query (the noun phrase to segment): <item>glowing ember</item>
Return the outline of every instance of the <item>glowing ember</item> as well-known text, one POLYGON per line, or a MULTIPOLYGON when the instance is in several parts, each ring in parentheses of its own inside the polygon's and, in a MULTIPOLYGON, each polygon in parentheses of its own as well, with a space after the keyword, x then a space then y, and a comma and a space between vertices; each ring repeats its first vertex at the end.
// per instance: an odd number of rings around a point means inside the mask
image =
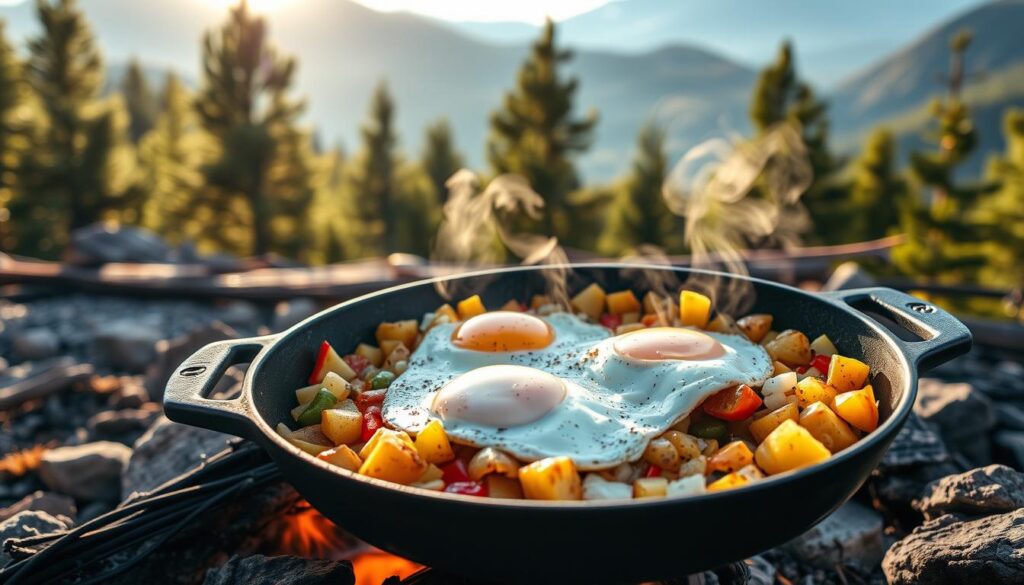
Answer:
POLYGON ((302 500, 287 514, 280 537, 277 553, 312 558, 320 558, 352 561, 357 585, 379 585, 389 577, 396 576, 403 580, 422 568, 423 566, 356 541, 306 502, 302 500))

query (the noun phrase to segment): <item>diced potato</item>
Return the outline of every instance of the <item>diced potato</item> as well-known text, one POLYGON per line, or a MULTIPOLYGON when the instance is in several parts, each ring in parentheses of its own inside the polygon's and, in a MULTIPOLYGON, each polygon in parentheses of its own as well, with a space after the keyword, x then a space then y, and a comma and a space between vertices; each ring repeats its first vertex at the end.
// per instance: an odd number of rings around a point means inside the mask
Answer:
POLYGON ((276 428, 277 432, 284 438, 293 445, 306 452, 314 456, 331 447, 330 442, 322 433, 319 425, 312 425, 296 431, 291 431, 284 423, 279 423, 276 428))
POLYGON ((871 432, 877 428, 879 417, 878 408, 871 385, 867 385, 863 389, 839 394, 835 397, 834 404, 835 410, 838 415, 851 425, 864 432, 871 432))
POLYGON ((448 323, 454 323, 459 321, 459 317, 455 309, 449 304, 445 303, 435 311, 434 316, 426 329, 428 330, 438 325, 448 323))
POLYGON ((521 485, 526 498, 540 500, 579 500, 582 496, 582 490, 581 479, 572 460, 568 457, 561 456, 542 459, 520 468, 518 472, 521 485))
POLYGON ((804 333, 794 330, 786 330, 781 333, 764 347, 773 359, 781 362, 790 367, 808 365, 812 358, 809 341, 804 333))
POLYGON ((701 450, 697 438, 680 431, 674 429, 665 432, 661 438, 668 441, 676 450, 681 461, 687 461, 695 458, 701 456, 701 450))
POLYGON ((633 497, 638 498, 663 497, 667 495, 668 479, 664 477, 654 477, 646 478, 635 479, 633 486, 633 497))
POLYGON ((413 446, 396 435, 391 434, 381 436, 359 469, 360 474, 401 484, 409 484, 415 482, 426 471, 428 464, 419 455, 413 446))
POLYGON ((742 441, 733 441, 720 449, 707 460, 706 474, 718 471, 729 473, 736 471, 745 466, 753 463, 753 454, 748 446, 742 441))
POLYGON ((787 403, 781 407, 766 413, 759 417, 755 413, 755 418, 750 423, 748 429, 758 443, 762 443, 768 435, 785 420, 798 421, 799 409, 796 402, 787 403))
POLYGON ((589 473, 584 479, 582 483, 582 496, 584 500, 612 500, 631 499, 633 495, 633 491, 632 482, 626 483, 619 481, 605 479, 600 473, 589 473))
POLYGON ((518 477, 519 464, 510 455, 490 447, 485 447, 476 453, 469 462, 467 467, 468 475, 472 480, 477 481, 489 474, 497 473, 512 478, 518 477))
POLYGON ((713 453, 717 451, 719 447, 719 443, 717 439, 698 439, 698 443, 701 444, 702 443, 701 449, 704 456, 710 457, 713 453))
POLYGON ((667 314, 672 312, 672 299, 666 296, 660 295, 652 291, 648 291, 644 296, 642 302, 642 309, 645 314, 667 314))
POLYGON ((570 302, 572 308, 587 315, 592 319, 597 320, 600 316, 605 306, 606 295, 604 290, 597 283, 592 283, 572 298, 570 302))
POLYGON ((346 445, 339 445, 337 447, 320 452, 317 456, 317 458, 350 471, 357 471, 363 463, 359 457, 351 448, 346 445))
POLYGON ((810 367, 802 374, 798 374, 798 377, 801 379, 808 377, 820 378, 824 374, 814 367, 810 367))
POLYGON ((761 339, 760 345, 765 346, 776 339, 780 335, 779 331, 771 330, 761 339))
POLYGON ((685 477, 693 475, 700 475, 702 478, 705 474, 707 462, 707 456, 701 455, 682 464, 679 470, 675 475, 679 477, 685 477))
POLYGON ((623 324, 618 326, 615 330, 615 335, 619 335, 646 328, 642 323, 632 323, 630 324, 623 324))
MULTIPOLYGON (((384 340, 393 340, 401 342, 408 348, 414 346, 418 332, 418 324, 415 319, 392 322, 383 322, 379 324, 376 333, 376 338, 380 346, 384 340)), ((386 354, 391 352, 385 351, 386 354)))
POLYGON ((837 393, 834 388, 816 378, 807 377, 798 382, 796 394, 798 399, 798 403, 801 408, 806 408, 816 402, 821 402, 827 404, 831 404, 837 393))
POLYGON ((641 304, 631 289, 617 292, 606 295, 606 305, 609 313, 620 316, 627 313, 639 313, 641 308, 641 304))
MULTIPOLYGON (((397 340, 384 340, 380 342, 380 348, 384 356, 390 355, 391 352, 400 345, 404 345, 401 341, 397 340)), ((382 364, 383 366, 383 359, 382 364)))
POLYGON ((547 305, 551 305, 553 302, 549 295, 538 294, 531 297, 530 308, 535 310, 547 305))
POLYGON ((681 464, 680 456, 675 446, 668 440, 664 438, 655 438, 649 442, 647 447, 643 455, 644 460, 651 464, 663 469, 674 472, 678 470, 681 464))
POLYGON ((862 388, 867 380, 870 369, 868 365, 858 360, 836 354, 832 357, 828 371, 827 382, 839 392, 851 391, 862 388))
POLYGON ((322 431, 331 441, 335 445, 353 444, 361 439, 362 415, 352 400, 344 400, 333 408, 323 410, 321 414, 321 425, 322 431))
POLYGON ((824 403, 816 402, 804 410, 799 416, 798 423, 805 428, 833 454, 838 452, 855 443, 858 437, 843 420, 824 403))
POLYGON ((350 380, 356 378, 356 373, 330 345, 324 342, 317 360, 317 366, 309 381, 313 384, 321 384, 328 373, 333 372, 337 374, 346 380, 350 380))
POLYGON ((810 347, 818 355, 822 355, 831 356, 839 352, 827 335, 823 334, 813 340, 810 347))
POLYGON ((766 314, 753 314, 741 318, 737 323, 737 325, 747 338, 755 343, 759 343, 771 329, 773 319, 772 315, 766 314))
POLYGON ((420 484, 442 479, 443 477, 443 469, 432 463, 428 463, 427 467, 423 474, 417 479, 417 483, 420 484))
POLYGON ((751 481, 759 480, 765 478, 764 474, 756 465, 752 463, 738 470, 739 474, 751 481))
POLYGON ((523 499, 523 491, 518 478, 511 478, 497 474, 489 474, 484 479, 484 483, 487 488, 488 493, 488 497, 494 498, 515 499, 523 499))
POLYGON ((737 471, 730 473, 707 485, 707 491, 712 492, 721 491, 741 487, 749 483, 748 479, 737 471))
POLYGON ((458 315, 461 320, 466 320, 472 317, 486 312, 486 309, 479 295, 474 295, 461 301, 457 305, 457 309, 458 315))
POLYGON ((290 411, 292 418, 297 422, 302 413, 307 409, 309 405, 309 401, 299 404, 290 411))
POLYGON ((444 491, 445 485, 444 481, 441 479, 437 479, 424 482, 413 482, 412 486, 433 491, 444 491))
POLYGON ((296 402, 301 405, 309 403, 317 393, 322 386, 319 384, 312 384, 295 390, 296 402))
POLYGON ((617 482, 631 485, 633 480, 640 476, 640 467, 624 462, 613 468, 600 470, 593 473, 591 475, 595 473, 599 475, 604 479, 610 482, 617 482))
POLYGON ((621 315, 621 319, 622 325, 642 325, 640 322, 640 318, 641 316, 639 312, 626 312, 621 315))
POLYGON ((434 418, 416 436, 414 444, 421 457, 430 464, 445 463, 455 458, 454 452, 440 420, 434 418))
POLYGON ((777 376, 781 374, 793 371, 789 367, 782 363, 778 361, 773 361, 773 376, 777 376))
POLYGON ((667 496, 672 497, 702 494, 706 492, 706 482, 703 475, 691 475, 676 480, 670 481, 667 487, 667 496))
POLYGON ((770 410, 775 410, 790 402, 795 402, 798 383, 797 375, 793 372, 787 372, 768 379, 762 387, 762 394, 764 398, 764 406, 770 410))
POLYGON ((389 354, 385 360, 382 368, 397 374, 401 373, 396 371, 396 365, 400 362, 407 362, 411 354, 409 350, 405 345, 400 343, 389 354))
POLYGON ((383 351, 378 347, 364 343, 360 343, 355 350, 355 354, 364 357, 372 366, 379 367, 383 363, 384 355, 383 351))
POLYGON ((414 443, 407 433, 382 427, 377 430, 359 451, 359 456, 365 460, 376 446, 381 439, 387 436, 393 436, 409 444, 409 446, 414 447, 414 443))
POLYGON ((694 326, 702 329, 706 327, 710 318, 711 302, 710 298, 698 292, 684 290, 680 292, 679 305, 679 318, 683 326, 694 326))
POLYGON ((510 299, 510 300, 500 307, 499 310, 504 311, 522 311, 522 307, 518 301, 514 299, 510 299))
POLYGON ((829 450, 810 434, 808 430, 800 426, 796 422, 787 419, 772 431, 755 451, 755 463, 766 473, 770 475, 777 474, 815 464, 829 458, 830 454, 829 450))
POLYGON ((707 330, 709 331, 727 334, 742 334, 741 330, 732 317, 723 313, 719 313, 707 324, 707 330))
POLYGON ((338 374, 332 371, 327 373, 324 379, 321 383, 321 387, 332 393, 338 401, 342 401, 349 397, 350 389, 350 384, 338 374))

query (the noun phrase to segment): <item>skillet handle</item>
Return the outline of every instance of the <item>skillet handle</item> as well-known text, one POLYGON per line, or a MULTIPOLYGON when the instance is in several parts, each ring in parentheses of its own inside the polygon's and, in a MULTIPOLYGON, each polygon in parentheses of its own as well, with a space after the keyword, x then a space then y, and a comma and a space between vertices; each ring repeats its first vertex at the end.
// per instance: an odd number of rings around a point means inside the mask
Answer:
POLYGON ((168 381, 164 396, 164 408, 166 416, 173 421, 252 439, 257 439, 261 435, 253 422, 253 411, 244 394, 233 399, 221 400, 206 398, 229 366, 251 362, 261 350, 274 340, 273 336, 221 341, 206 345, 183 362, 168 381))
POLYGON ((972 334, 965 324, 941 308, 905 293, 889 288, 875 287, 829 292, 824 294, 835 301, 844 303, 857 310, 870 304, 879 313, 893 320, 900 326, 918 336, 920 340, 910 341, 897 337, 897 341, 912 362, 923 372, 968 352, 972 344, 972 334))

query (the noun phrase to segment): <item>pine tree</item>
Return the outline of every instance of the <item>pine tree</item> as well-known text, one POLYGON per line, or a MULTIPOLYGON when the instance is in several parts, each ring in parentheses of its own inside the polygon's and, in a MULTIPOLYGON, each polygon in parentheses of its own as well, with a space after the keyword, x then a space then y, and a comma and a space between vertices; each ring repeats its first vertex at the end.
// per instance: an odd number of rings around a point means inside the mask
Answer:
POLYGON ((348 258, 345 246, 344 185, 347 162, 342 147, 338 145, 320 156, 322 173, 317 183, 316 195, 309 211, 308 224, 314 239, 310 252, 305 259, 312 264, 326 264, 339 262, 348 258))
POLYGON ((419 165, 406 163, 398 151, 398 140, 395 130, 395 106, 386 84, 382 82, 377 87, 371 99, 368 117, 362 128, 362 148, 347 166, 345 186, 346 220, 349 226, 358 225, 358 230, 348 229, 344 247, 349 257, 381 256, 396 252, 404 252, 428 255, 430 248, 430 242, 439 222, 440 210, 431 180, 419 165))
POLYGON ((858 235, 859 239, 877 239, 885 236, 898 227, 900 211, 908 194, 908 188, 905 180, 896 167, 895 141, 890 131, 880 127, 870 135, 857 162, 851 188, 851 198, 854 211, 849 218, 851 232, 858 235))
POLYGON ((967 107, 959 97, 964 75, 964 55, 970 43, 970 34, 961 32, 954 36, 950 44, 952 54, 948 96, 933 104, 934 121, 937 127, 933 135, 934 150, 912 152, 910 164, 912 173, 923 189, 923 196, 909 202, 902 218, 902 227, 908 238, 908 243, 893 252, 893 261, 904 273, 931 281, 960 282, 973 278, 988 259, 983 244, 993 235, 989 225, 978 219, 976 212, 984 197, 992 191, 994 186, 990 184, 961 184, 955 177, 956 167, 966 159, 976 146, 977 138, 967 107))
POLYGON ((202 244, 209 224, 202 220, 211 212, 198 197, 202 180, 200 169, 203 143, 190 97, 176 75, 168 74, 161 99, 164 107, 154 126, 142 139, 139 148, 143 178, 142 182, 148 190, 142 224, 175 243, 188 239, 202 244))
POLYGON ((26 124, 25 119, 31 107, 27 90, 22 78, 22 65, 6 38, 4 23, 0 21, 0 250, 13 250, 17 245, 12 221, 15 192, 18 187, 17 177, 20 170, 21 161, 27 150, 30 127, 26 124))
POLYGON ((999 189, 981 205, 978 213, 980 221, 994 226, 994 236, 989 240, 992 251, 981 282, 992 286, 1024 288, 1024 109, 1011 109, 1005 113, 1004 122, 1005 152, 991 160, 986 171, 986 179, 999 185, 999 189))
POLYGON ((605 255, 617 256, 631 251, 643 244, 650 244, 663 248, 675 247, 681 235, 681 226, 666 204, 662 192, 662 186, 669 170, 665 146, 666 134, 652 122, 642 128, 637 137, 637 150, 630 174, 618 190, 611 208, 607 214, 607 223, 599 243, 599 251, 605 255))
POLYGON ((144 134, 152 129, 159 114, 159 104, 150 88, 140 64, 137 59, 132 59, 122 81, 121 90, 130 118, 130 137, 133 143, 138 143, 144 134))
POLYGON ((304 222, 313 196, 312 156, 309 136, 296 126, 305 104, 290 97, 296 66, 294 58, 280 55, 270 42, 266 21, 252 14, 244 0, 231 10, 227 20, 220 28, 205 35, 203 45, 203 83, 195 103, 202 127, 212 140, 216 153, 213 161, 203 168, 207 187, 203 196, 214 213, 213 219, 220 228, 213 235, 225 249, 241 253, 266 254, 272 252, 296 258, 306 247, 310 238, 304 222))
POLYGON ((835 175, 841 164, 831 153, 828 146, 829 125, 827 115, 827 104, 817 98, 812 88, 798 78, 792 46, 787 40, 781 46, 774 62, 762 70, 756 83, 750 110, 750 116, 756 131, 762 135, 777 124, 789 122, 799 127, 814 177, 803 198, 814 225, 815 239, 828 243, 836 243, 849 237, 847 228, 851 207, 847 190, 837 184, 835 175))
POLYGON ((463 156, 455 150, 448 120, 444 118, 427 127, 424 147, 421 159, 421 165, 429 177, 438 203, 442 206, 447 196, 446 181, 459 169, 464 166, 463 156))
POLYGON ((575 77, 564 81, 558 69, 572 58, 572 52, 555 47, 555 24, 549 19, 518 74, 516 87, 505 95, 502 107, 490 116, 491 131, 487 155, 495 174, 516 173, 525 177, 533 189, 545 198, 543 219, 540 226, 544 233, 564 237, 570 233, 569 194, 580 186, 572 159, 574 155, 583 152, 590 146, 593 130, 597 122, 597 113, 592 111, 583 119, 573 118, 573 101, 579 84, 575 77))
POLYGON ((26 77, 40 103, 45 122, 23 164, 21 175, 23 186, 17 221, 26 231, 19 239, 19 249, 24 253, 54 256, 66 239, 69 231, 106 218, 133 219, 136 201, 129 201, 134 158, 126 138, 126 119, 120 99, 98 100, 103 78, 103 65, 90 28, 74 0, 37 0, 37 13, 43 30, 38 37, 30 40, 26 77))

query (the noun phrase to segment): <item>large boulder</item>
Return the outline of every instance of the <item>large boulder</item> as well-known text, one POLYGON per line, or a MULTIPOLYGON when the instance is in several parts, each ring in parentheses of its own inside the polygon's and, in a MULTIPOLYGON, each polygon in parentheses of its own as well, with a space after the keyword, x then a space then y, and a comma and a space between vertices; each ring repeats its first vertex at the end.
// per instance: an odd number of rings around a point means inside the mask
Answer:
POLYGON ((100 324, 96 329, 93 348, 97 358, 102 364, 118 371, 132 374, 143 373, 154 361, 157 354, 156 345, 163 337, 163 333, 156 327, 136 320, 122 319, 100 324))
POLYGON ((350 585, 356 581, 351 564, 347 561, 313 560, 290 556, 269 557, 261 555, 254 555, 243 558, 235 556, 222 566, 208 571, 203 585, 350 585))
POLYGON ((884 551, 882 535, 883 519, 875 510, 854 501, 849 501, 804 534, 787 544, 785 548, 810 565, 822 568, 831 568, 838 564, 854 561, 864 567, 878 566, 884 551))
POLYGON ((69 446, 48 450, 42 456, 39 470, 40 478, 50 489, 82 501, 91 501, 95 500, 117 502, 120 498, 120 477, 131 455, 131 449, 122 444, 105 441, 99 441, 76 446, 69 446))
POLYGON ((971 516, 995 514, 1012 511, 1024 507, 1024 474, 1003 465, 990 465, 982 468, 977 468, 961 474, 947 476, 928 485, 924 497, 915 505, 928 520, 952 513, 971 516))
POLYGON ((12 559, 5 551, 4 544, 10 539, 21 539, 56 532, 70 528, 71 524, 66 518, 53 516, 43 511, 28 510, 20 512, 0 523, 0 568, 12 559))
POLYGON ((172 249, 161 239, 151 232, 135 227, 98 223, 72 231, 69 245, 65 253, 65 261, 72 264, 91 266, 113 263, 167 263, 172 261, 172 249))
POLYGON ((933 519, 918 527, 907 537, 895 543, 886 554, 882 564, 885 575, 891 585, 959 585, 969 583, 982 583, 986 585, 1007 585, 1024 583, 1024 508, 1012 512, 964 521, 954 515, 946 515, 933 519))

